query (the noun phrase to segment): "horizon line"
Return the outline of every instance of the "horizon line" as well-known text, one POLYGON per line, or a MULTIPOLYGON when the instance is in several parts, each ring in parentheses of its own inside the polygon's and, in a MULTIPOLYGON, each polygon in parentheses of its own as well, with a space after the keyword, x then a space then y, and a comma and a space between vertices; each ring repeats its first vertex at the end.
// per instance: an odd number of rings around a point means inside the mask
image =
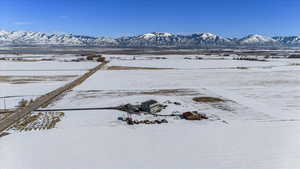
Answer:
POLYGON ((48 35, 67 35, 80 36, 84 36, 98 38, 107 38, 116 39, 124 37, 129 37, 143 35, 147 34, 160 33, 168 33, 172 35, 181 35, 186 36, 196 34, 210 34, 225 38, 229 39, 242 38, 247 37, 252 35, 256 35, 273 38, 274 37, 296 37, 300 36, 300 35, 284 35, 268 36, 263 34, 253 33, 246 34, 242 36, 223 36, 216 33, 208 32, 203 32, 185 33, 180 33, 166 32, 154 31, 143 33, 137 34, 139 33, 131 33, 127 35, 119 36, 115 37, 107 36, 99 36, 87 35, 78 33, 60 32, 48 32, 25 30, 13 30, 1 29, 0 27, 0 31, 13 32, 25 32, 38 33, 42 33, 48 35))

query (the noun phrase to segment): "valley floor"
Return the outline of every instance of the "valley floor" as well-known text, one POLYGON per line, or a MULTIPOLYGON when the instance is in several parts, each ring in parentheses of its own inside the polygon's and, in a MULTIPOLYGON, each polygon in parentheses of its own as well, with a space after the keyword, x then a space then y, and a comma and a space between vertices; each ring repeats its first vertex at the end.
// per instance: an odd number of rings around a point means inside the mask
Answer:
MULTIPOLYGON (((169 123, 147 125, 143 124, 130 126, 116 118, 128 116, 124 112, 113 110, 89 110, 64 112, 64 116, 55 128, 48 130, 22 131, 8 130, 11 134, 0 138, 0 168, 10 169, 29 168, 41 168, 45 169, 60 168, 70 168, 74 169, 89 168, 167 168, 206 168, 211 169, 232 168, 263 169, 267 168, 278 169, 286 168, 295 169, 300 167, 300 73, 300 60, 284 59, 270 59, 266 62, 234 60, 230 57, 198 60, 194 55, 189 56, 177 55, 159 56, 143 55, 134 57, 125 55, 106 55, 111 62, 106 70, 99 71, 79 86, 75 88, 60 99, 51 104, 46 108, 76 108, 117 106, 129 103, 137 104, 150 99, 154 99, 168 106, 160 114, 168 114, 176 112, 197 111, 206 114, 209 120, 193 121, 184 120, 174 117, 166 117, 169 123), (225 102, 209 103, 201 103, 193 101, 194 97, 202 96, 221 98, 225 102), (180 104, 171 104, 175 102, 180 104)), ((11 84, 0 81, 0 85, 9 86, 5 92, 1 91, 1 95, 29 94, 25 91, 13 89, 23 87, 32 93, 40 94, 67 82, 54 82, 58 85, 51 82, 34 83, 31 87, 26 84, 11 84)), ((78 64, 74 63, 67 66, 69 70, 91 68, 93 63, 84 62, 78 64)), ((147 115, 132 115, 137 119, 163 119, 147 115)), ((6 76, 19 75, 19 73, 8 73, 0 70, 6 76)), ((81 73, 70 72, 59 75, 77 75, 81 73)), ((30 73, 30 76, 41 76, 40 73, 30 73)), ((12 107, 16 101, 9 102, 12 107)), ((66 64, 58 62, 58 66, 66 64)))

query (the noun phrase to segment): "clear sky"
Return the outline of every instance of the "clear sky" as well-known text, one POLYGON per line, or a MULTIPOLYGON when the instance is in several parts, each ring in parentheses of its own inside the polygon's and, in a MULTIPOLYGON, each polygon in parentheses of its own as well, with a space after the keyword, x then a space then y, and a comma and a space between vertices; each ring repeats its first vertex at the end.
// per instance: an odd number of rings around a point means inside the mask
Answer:
POLYGON ((11 30, 17 30, 36 31, 48 33, 69 33, 96 36, 102 36, 117 37, 125 35, 133 35, 150 32, 169 32, 179 34, 188 34, 197 32, 209 32, 228 37, 239 37, 251 34, 261 34, 269 36, 280 35, 300 35, 300 0, 0 0, 0 29, 11 30))

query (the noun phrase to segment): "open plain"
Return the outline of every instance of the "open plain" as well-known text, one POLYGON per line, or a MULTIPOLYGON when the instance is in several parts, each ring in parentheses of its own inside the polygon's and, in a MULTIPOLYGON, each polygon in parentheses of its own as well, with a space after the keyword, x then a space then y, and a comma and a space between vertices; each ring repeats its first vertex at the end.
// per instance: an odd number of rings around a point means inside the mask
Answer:
MULTIPOLYGON (((271 168, 275 169, 290 168, 299 168, 300 130, 300 60, 287 58, 283 56, 278 58, 267 58, 263 60, 238 60, 236 55, 223 56, 217 55, 185 54, 157 55, 145 54, 139 55, 104 54, 109 63, 78 86, 67 92, 41 109, 60 109, 113 107, 129 104, 136 105, 148 100, 154 100, 165 106, 156 116, 149 114, 131 114, 118 110, 88 110, 56 112, 32 112, 29 116, 5 131, 0 138, 0 160, 1 168, 15 169, 22 168, 75 168, 86 168, 86 163, 89 162, 89 168, 234 168, 271 168), (209 119, 195 120, 187 120, 174 116, 166 115, 196 111, 206 115, 209 119), (159 121, 165 119, 169 123, 131 125, 121 120, 129 117, 135 120, 159 121)), ((5 108, 14 108, 21 99, 32 99, 58 88, 83 74, 99 63, 89 61, 82 61, 78 62, 74 59, 82 57, 74 54, 54 56, 44 55, 35 56, 32 62, 8 61, 0 61, 0 84, 1 90, 0 97, 5 98, 5 108), (41 60, 49 57, 54 59, 46 61, 41 60)), ((0 109, 4 109, 4 103, 1 99, 0 109)), ((5 114, 0 117, 5 118, 5 114)))

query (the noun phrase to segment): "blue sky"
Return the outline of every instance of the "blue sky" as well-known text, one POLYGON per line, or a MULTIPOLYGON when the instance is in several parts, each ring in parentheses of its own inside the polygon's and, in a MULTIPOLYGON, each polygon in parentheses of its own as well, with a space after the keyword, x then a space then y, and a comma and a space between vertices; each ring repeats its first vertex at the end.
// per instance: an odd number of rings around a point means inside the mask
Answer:
POLYGON ((127 35, 133 35, 150 32, 168 32, 180 34, 188 34, 198 32, 209 32, 228 37, 239 37, 251 34, 261 34, 269 36, 280 35, 300 35, 300 0, 0 0, 0 29, 11 30, 17 30, 36 31, 48 33, 67 33, 80 34, 94 36, 102 36, 117 37, 127 35))

